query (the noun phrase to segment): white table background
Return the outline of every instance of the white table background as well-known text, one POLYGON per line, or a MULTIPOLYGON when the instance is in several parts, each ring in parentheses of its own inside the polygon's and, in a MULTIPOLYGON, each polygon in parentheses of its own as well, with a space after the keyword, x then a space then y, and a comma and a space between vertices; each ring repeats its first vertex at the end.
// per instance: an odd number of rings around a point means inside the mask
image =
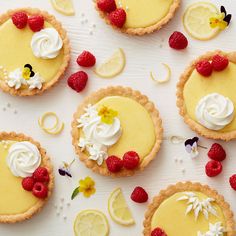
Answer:
MULTIPOLYGON (((175 182, 190 180, 206 183, 215 188, 222 194, 231 205, 236 214, 236 193, 229 187, 228 178, 236 172, 235 141, 223 143, 229 157, 223 164, 224 171, 220 176, 210 179, 204 174, 204 166, 208 159, 206 150, 200 150, 200 156, 192 161, 185 152, 183 144, 173 145, 168 141, 164 141, 161 150, 155 160, 143 172, 128 178, 114 179, 103 177, 93 173, 77 160, 72 169, 73 178, 69 179, 59 176, 57 170, 63 160, 69 161, 76 157, 73 148, 70 135, 72 116, 76 108, 86 95, 100 88, 110 85, 120 85, 129 86, 140 91, 148 96, 157 106, 163 120, 165 138, 171 135, 179 135, 190 138, 195 135, 184 123, 177 110, 175 96, 176 84, 181 73, 191 60, 206 51, 218 49, 229 51, 235 50, 236 26, 235 22, 236 10, 236 0, 218 0, 211 1, 219 6, 223 4, 229 12, 233 14, 233 19, 229 28, 216 38, 210 41, 204 42, 194 40, 189 37, 189 44, 188 49, 180 52, 170 49, 168 45, 168 38, 174 30, 184 31, 181 21, 181 17, 185 8, 193 0, 184 0, 181 7, 173 20, 164 28, 160 31, 147 36, 139 37, 128 36, 115 31, 104 23, 95 10, 91 0, 74 0, 76 15, 72 17, 64 16, 55 11, 48 0, 0 0, 0 13, 4 13, 8 9, 20 7, 36 7, 47 10, 58 18, 68 32, 72 48, 72 58, 70 67, 64 79, 55 87, 41 96, 26 98, 13 97, 0 91, 0 130, 22 132, 31 136, 40 142, 50 155, 55 168, 56 181, 54 194, 40 214, 25 222, 12 225, 0 225, 0 236, 68 236, 73 235, 73 222, 78 212, 84 209, 91 208, 102 210, 107 216, 110 224, 110 236, 137 236, 142 235, 142 224, 147 204, 137 204, 132 202, 129 197, 133 189, 137 184, 144 187, 149 194, 150 200, 162 189, 175 182), (93 74, 91 70, 87 70, 90 77, 86 90, 79 94, 71 90, 66 84, 66 78, 73 72, 80 70, 76 62, 77 55, 83 50, 89 50, 96 55, 98 63, 103 61, 118 47, 123 48, 127 58, 127 62, 124 72, 114 79, 106 80, 99 78, 93 74), (115 187, 122 187, 128 203, 136 221, 136 225, 128 228, 117 225, 111 219, 107 211, 107 200, 110 193, 115 187), (37 119, 46 111, 55 111, 65 123, 65 128, 61 135, 56 137, 45 134, 38 126, 37 119), (78 180, 89 175, 95 179, 97 191, 95 195, 86 200, 81 194, 71 202, 70 197, 71 193, 77 184, 78 180), (165 72, 161 64, 163 62, 169 64, 172 69, 172 77, 170 82, 159 86, 149 79, 149 73, 151 69, 163 77, 165 72), (56 215, 55 204, 61 206, 60 198, 65 198, 65 203, 72 202, 70 207, 65 206, 60 216, 56 215), (174 162, 175 157, 182 159, 183 164, 174 162), (181 170, 186 169, 185 175, 181 170), (64 221, 63 216, 68 218, 64 221)), ((201 138, 201 144, 210 147, 213 141, 201 138)))

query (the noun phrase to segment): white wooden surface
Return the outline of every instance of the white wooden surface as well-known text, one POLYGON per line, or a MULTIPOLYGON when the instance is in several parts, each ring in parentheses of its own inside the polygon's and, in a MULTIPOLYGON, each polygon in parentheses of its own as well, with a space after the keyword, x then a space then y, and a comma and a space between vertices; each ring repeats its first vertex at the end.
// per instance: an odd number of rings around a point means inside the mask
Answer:
MULTIPOLYGON (((191 160, 185 152, 182 144, 178 145, 169 144, 168 140, 164 142, 158 156, 145 171, 129 178, 117 179, 111 179, 94 174, 78 161, 72 168, 74 178, 68 179, 62 177, 57 174, 57 169, 63 160, 69 161, 76 157, 71 142, 70 125, 74 111, 83 98, 92 91, 110 85, 119 85, 130 86, 141 91, 154 101, 161 114, 165 131, 165 137, 172 135, 179 135, 191 138, 195 135, 183 122, 182 118, 178 114, 175 104, 175 96, 176 84, 179 76, 189 62, 197 56, 209 50, 221 49, 228 51, 235 50, 235 41, 236 33, 235 26, 236 4, 235 0, 210 0, 219 6, 223 4, 229 12, 233 13, 233 20, 230 28, 211 41, 201 42, 189 38, 189 46, 187 50, 180 52, 170 49, 168 45, 168 37, 175 30, 184 31, 181 21, 181 17, 185 8, 193 0, 184 0, 182 5, 175 18, 163 29, 159 32, 142 37, 131 37, 114 31, 101 20, 94 9, 92 0, 74 0, 76 11, 76 15, 72 17, 67 17, 58 13, 53 9, 48 0, 0 0, 0 13, 12 8, 23 7, 36 7, 47 10, 54 15, 61 21, 68 32, 72 48, 72 61, 66 77, 71 73, 80 69, 75 62, 77 55, 84 49, 90 50, 96 55, 98 63, 103 60, 119 47, 123 48, 127 57, 127 64, 124 72, 116 78, 111 80, 98 79, 89 69, 90 80, 86 90, 79 95, 66 86, 66 79, 62 80, 59 85, 43 95, 30 98, 18 98, 0 92, 0 130, 22 132, 31 136, 40 142, 47 150, 55 167, 56 185, 53 196, 40 214, 23 223, 11 225, 0 225, 0 236, 58 236, 73 235, 73 222, 76 215, 80 210, 91 208, 102 210, 108 217, 111 228, 110 236, 138 236, 142 234, 142 224, 147 204, 139 205, 130 201, 129 197, 134 187, 138 184, 144 187, 148 192, 151 200, 160 190, 173 183, 186 180, 198 181, 209 184, 223 194, 236 214, 236 206, 235 201, 236 193, 229 188, 228 177, 236 172, 235 142, 222 143, 227 151, 228 157, 224 164, 224 171, 220 176, 210 179, 204 174, 204 167, 207 160, 206 151, 202 149, 199 157, 195 160, 191 160), (136 220, 136 225, 128 228, 123 227, 113 223, 107 212, 107 199, 111 191, 118 186, 122 187, 128 203, 136 220), (92 176, 96 182, 97 193, 88 200, 80 196, 71 202, 71 207, 65 206, 61 215, 57 216, 54 204, 60 206, 60 198, 66 198, 65 203, 70 202, 70 196, 79 179, 83 178, 88 175, 92 176), (38 117, 47 111, 55 111, 66 124, 63 133, 57 137, 50 136, 42 132, 37 124, 38 117), (156 85, 149 78, 149 73, 151 69, 163 76, 165 72, 161 65, 161 62, 167 63, 171 66, 173 74, 171 81, 163 85, 156 85), (175 163, 174 157, 183 158, 183 163, 175 163), (187 170, 185 174, 181 173, 183 169, 187 170), (63 220, 63 216, 67 216, 67 220, 63 220), (89 34, 92 28, 92 35, 89 34), (95 24, 95 29, 91 26, 95 24)), ((201 144, 208 147, 214 142, 201 137, 201 144)))

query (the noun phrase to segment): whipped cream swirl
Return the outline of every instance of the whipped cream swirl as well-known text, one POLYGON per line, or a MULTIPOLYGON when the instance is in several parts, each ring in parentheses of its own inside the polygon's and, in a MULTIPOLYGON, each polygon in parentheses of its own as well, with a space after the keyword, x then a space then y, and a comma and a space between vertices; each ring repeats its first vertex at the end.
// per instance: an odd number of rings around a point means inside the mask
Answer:
POLYGON ((7 83, 9 87, 14 88, 17 90, 20 88, 21 88, 22 85, 26 85, 27 83, 25 79, 24 79, 22 75, 22 71, 21 68, 17 68, 17 69, 9 73, 7 83))
POLYGON ((57 57, 63 45, 63 42, 59 34, 56 29, 52 28, 45 28, 47 29, 43 29, 40 31, 35 33, 32 38, 31 43, 31 47, 34 55, 38 58, 47 59, 51 59, 57 57))
POLYGON ((222 129, 232 121, 234 117, 234 105, 232 101, 228 98, 223 96, 223 95, 216 93, 212 93, 202 98, 197 105, 195 111, 198 122, 204 126, 205 127, 212 130, 220 130, 222 129))
POLYGON ((12 145, 9 149, 7 159, 7 163, 13 175, 17 177, 21 177, 24 178, 32 175, 35 170, 36 169, 40 166, 41 162, 41 155, 37 147, 33 144, 27 141, 22 141, 24 142, 17 142, 12 145))
POLYGON ((112 124, 107 124, 102 122, 100 116, 99 116, 95 106, 90 106, 84 109, 86 112, 78 119, 78 123, 79 123, 78 127, 82 129, 84 137, 81 137, 78 145, 84 150, 86 149, 90 155, 89 159, 97 161, 98 165, 101 165, 108 155, 107 152, 107 148, 115 144, 119 139, 121 135, 121 126, 120 121, 116 116, 114 119, 112 124))
POLYGON ((38 74, 40 73, 36 73, 33 77, 30 78, 27 82, 28 85, 30 90, 37 88, 37 89, 41 89, 44 82, 44 79, 38 74))

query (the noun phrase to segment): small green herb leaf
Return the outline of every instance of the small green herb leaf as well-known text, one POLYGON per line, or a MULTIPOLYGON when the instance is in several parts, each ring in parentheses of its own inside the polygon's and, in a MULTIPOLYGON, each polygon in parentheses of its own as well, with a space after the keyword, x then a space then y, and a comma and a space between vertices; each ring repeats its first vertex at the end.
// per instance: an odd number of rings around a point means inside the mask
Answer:
POLYGON ((71 200, 73 200, 79 193, 79 187, 78 187, 76 188, 75 188, 71 196, 71 200))

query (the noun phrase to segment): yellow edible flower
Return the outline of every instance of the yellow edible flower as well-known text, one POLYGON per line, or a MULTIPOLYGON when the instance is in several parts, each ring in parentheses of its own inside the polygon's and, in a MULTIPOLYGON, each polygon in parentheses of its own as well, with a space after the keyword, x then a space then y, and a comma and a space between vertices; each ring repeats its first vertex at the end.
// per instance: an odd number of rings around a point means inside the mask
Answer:
POLYGON ((112 124, 114 122, 114 118, 118 115, 118 112, 114 110, 107 108, 109 107, 103 106, 99 111, 98 115, 101 116, 101 121, 104 123, 108 124, 112 124))
POLYGON ((82 192, 84 196, 88 198, 96 192, 95 185, 95 184, 94 180, 90 177, 89 176, 87 177, 86 178, 79 181, 79 192, 82 192))
POLYGON ((30 78, 31 72, 30 68, 26 67, 25 66, 22 72, 22 76, 25 80, 29 80, 30 78))
POLYGON ((224 30, 228 25, 228 24, 225 20, 224 22, 225 14, 226 13, 219 13, 221 14, 217 14, 215 17, 211 17, 210 20, 210 24, 211 28, 215 28, 218 27, 222 30, 224 30))

